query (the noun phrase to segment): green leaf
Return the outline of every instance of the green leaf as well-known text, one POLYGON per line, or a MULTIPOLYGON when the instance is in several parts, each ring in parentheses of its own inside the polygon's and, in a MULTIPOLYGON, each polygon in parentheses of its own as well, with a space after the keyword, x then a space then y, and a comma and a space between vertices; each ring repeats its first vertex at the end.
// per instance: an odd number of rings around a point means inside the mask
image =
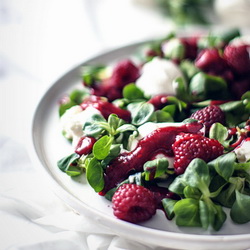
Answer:
POLYGON ((157 178, 162 176, 163 175, 167 172, 168 166, 169 164, 167 159, 165 158, 158 158, 160 159, 151 160, 153 161, 148 161, 144 164, 143 168, 145 172, 145 180, 149 181, 150 180, 153 178, 157 178))
POLYGON ((166 122, 174 122, 174 120, 171 114, 167 112, 166 112, 163 110, 157 110, 156 112, 155 110, 153 117, 151 119, 152 121, 157 123, 166 122))
POLYGON ((132 120, 132 124, 139 126, 150 120, 154 112, 154 107, 152 104, 145 102, 138 102, 134 103, 130 103, 127 108, 131 113, 132 120))
POLYGON ((179 38, 172 38, 168 41, 167 45, 165 49, 163 49, 164 55, 166 58, 171 59, 176 59, 180 60, 184 58, 185 52, 185 48, 183 44, 180 40, 179 38))
POLYGON ((64 172, 67 172, 70 166, 71 166, 76 163, 79 158, 79 155, 75 153, 73 153, 69 155, 65 157, 64 157, 57 162, 57 165, 60 170, 64 172))
POLYGON ((145 99, 144 94, 144 92, 133 83, 126 85, 123 89, 123 97, 126 99, 134 101, 135 100, 145 99))
POLYGON ((170 185, 168 189, 174 193, 181 195, 185 194, 184 193, 184 190, 187 185, 187 184, 184 179, 183 176, 184 175, 180 175, 176 177, 170 185))
POLYGON ((201 227, 200 215, 199 212, 199 201, 191 198, 187 198, 185 199, 179 200, 174 206, 174 212, 176 219, 176 224, 179 226, 198 227, 201 227))
MULTIPOLYGON (((195 66, 193 62, 189 60, 182 60, 180 64, 180 68, 182 71, 184 75, 186 80, 189 82, 193 76, 199 72, 200 70, 197 68, 195 66)), ((178 78, 177 81, 180 84, 179 89, 179 91, 177 86, 177 97, 182 97, 181 98, 179 99, 183 99, 182 96, 183 97, 185 98, 185 92, 187 95, 187 90, 185 85, 184 80, 183 78, 178 78)))
POLYGON ((183 195, 184 193, 184 197, 189 198, 191 198, 199 200, 202 194, 201 193, 199 189, 198 188, 190 187, 191 186, 187 186, 184 188, 183 195))
POLYGON ((234 164, 236 160, 236 156, 234 152, 231 152, 220 156, 212 161, 208 163, 208 166, 213 168, 216 172, 226 180, 228 181, 229 179, 232 175, 234 171, 234 164))
POLYGON ((82 169, 78 167, 73 166, 69 166, 66 171, 66 174, 72 177, 78 176, 82 174, 82 169))
POLYGON ((204 195, 209 196, 209 191, 208 187, 210 183, 210 176, 209 169, 206 163, 202 159, 196 158, 192 160, 186 169, 186 170, 182 176, 182 177, 186 184, 194 188, 198 188, 204 195))
POLYGON ((174 207, 177 202, 177 200, 173 200, 168 198, 165 198, 162 200, 162 204, 165 212, 168 218, 169 219, 171 220, 174 216, 174 207))
POLYGON ((250 221, 250 215, 249 211, 250 205, 250 196, 248 195, 246 195, 237 191, 236 192, 236 200, 232 207, 231 212, 230 210, 230 215, 233 221, 239 224, 241 224, 246 223, 250 221))
POLYGON ((218 205, 214 205, 214 207, 216 210, 213 226, 214 230, 219 231, 223 225, 226 220, 227 216, 225 212, 223 211, 222 207, 218 205))
POLYGON ((199 200, 199 213, 200 217, 201 225, 204 229, 208 229, 209 225, 210 225, 212 221, 212 224, 214 219, 214 214, 211 214, 209 207, 206 202, 202 201, 204 200, 199 200))
POLYGON ((70 94, 69 96, 71 101, 75 102, 77 105, 81 104, 85 97, 89 95, 89 91, 86 89, 74 89, 70 94))
POLYGON ((226 81, 223 78, 206 74, 202 72, 199 72, 191 79, 190 84, 190 92, 192 96, 198 100, 203 99, 211 99, 216 100, 227 99, 228 97, 228 89, 226 81))
POLYGON ((172 104, 168 105, 167 105, 161 110, 163 111, 170 114, 173 118, 177 109, 176 105, 172 104))
POLYGON ((86 175, 88 182, 90 185, 95 191, 96 192, 100 192, 104 187, 104 182, 103 169, 100 162, 95 158, 92 158, 88 163, 86 170, 86 175))
POLYGON ((59 116, 61 117, 66 111, 68 109, 76 105, 77 105, 77 103, 73 101, 70 100, 66 102, 61 104, 59 107, 59 116))
POLYGON ((101 126, 100 125, 101 122, 106 122, 106 121, 102 115, 97 114, 93 114, 93 116, 89 117, 83 125, 83 130, 85 135, 90 136, 96 137, 100 135, 101 135, 102 131, 103 131, 103 127, 101 126))
POLYGON ((228 129, 226 127, 219 123, 214 123, 211 127, 209 131, 209 138, 215 139, 219 141, 224 147, 228 147, 230 143, 230 141, 227 141, 228 135, 228 129))
POLYGON ((87 65, 82 67, 83 72, 82 77, 83 81, 87 86, 91 86, 93 84, 97 81, 100 81, 102 77, 102 75, 105 69, 105 66, 101 65, 87 65))
POLYGON ((106 159, 103 159, 101 163, 102 163, 103 167, 105 167, 109 164, 111 160, 117 157, 120 153, 121 149, 121 145, 119 144, 112 144, 110 148, 109 154, 104 158, 106 159))
POLYGON ((137 129, 134 125, 130 124, 125 124, 117 128, 116 133, 117 134, 118 133, 122 133, 128 131, 137 131, 137 129))
POLYGON ((99 160, 103 160, 104 159, 109 155, 110 150, 113 140, 113 138, 107 135, 106 135, 97 140, 93 146, 93 153, 95 157, 99 160))

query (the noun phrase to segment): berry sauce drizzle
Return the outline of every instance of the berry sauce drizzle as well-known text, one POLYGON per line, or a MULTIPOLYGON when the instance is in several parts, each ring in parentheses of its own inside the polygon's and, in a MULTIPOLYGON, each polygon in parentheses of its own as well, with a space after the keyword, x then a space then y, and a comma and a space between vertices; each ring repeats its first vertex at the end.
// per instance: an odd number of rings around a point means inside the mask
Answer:
POLYGON ((105 186, 103 190, 98 194, 104 195, 111 189, 117 186, 121 182, 127 178, 132 171, 138 172, 143 171, 143 167, 144 163, 151 159, 158 152, 164 151, 166 156, 167 155, 171 157, 173 156, 172 145, 174 142, 177 135, 181 133, 191 133, 193 134, 202 133, 201 130, 203 127, 203 125, 197 122, 193 123, 185 124, 179 127, 165 127, 159 128, 155 130, 151 133, 140 140, 136 148, 130 152, 126 152, 122 153, 110 163, 107 167, 104 175, 105 181, 105 186))

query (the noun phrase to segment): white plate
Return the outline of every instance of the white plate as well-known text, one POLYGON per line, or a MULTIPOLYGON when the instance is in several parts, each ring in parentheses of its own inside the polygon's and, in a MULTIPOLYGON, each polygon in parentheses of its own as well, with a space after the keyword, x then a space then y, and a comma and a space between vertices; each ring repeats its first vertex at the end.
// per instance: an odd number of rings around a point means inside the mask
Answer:
MULTIPOLYGON (((70 145, 61 134, 59 125, 58 106, 58 101, 62 96, 78 86, 81 86, 80 66, 65 74, 48 89, 38 104, 34 116, 32 124, 32 143, 33 153, 36 163, 42 171, 46 174, 46 178, 52 180, 54 190, 59 197, 78 212, 92 217, 99 223, 112 229, 114 233, 143 243, 158 246, 179 249, 245 249, 250 247, 250 223, 242 225, 236 225, 231 222, 229 216, 222 229, 218 232, 210 232, 192 228, 179 228, 172 222, 167 220, 162 211, 158 211, 156 215, 153 219, 140 225, 136 225, 116 219, 112 213, 111 203, 104 198, 95 193, 91 187, 86 182, 84 175, 74 180, 59 170, 56 163, 61 158, 73 152, 70 145)), ((135 52, 141 43, 110 51, 85 62, 83 64, 94 64, 101 63, 106 64, 121 58, 127 57, 135 52)))

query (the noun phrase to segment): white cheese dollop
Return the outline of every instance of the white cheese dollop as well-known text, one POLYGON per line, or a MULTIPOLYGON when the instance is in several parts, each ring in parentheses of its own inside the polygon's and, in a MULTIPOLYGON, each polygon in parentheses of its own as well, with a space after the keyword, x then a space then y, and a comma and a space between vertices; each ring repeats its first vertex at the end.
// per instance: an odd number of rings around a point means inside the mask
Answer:
POLYGON ((68 139, 72 139, 72 145, 75 146, 78 142, 81 136, 83 136, 83 132, 82 128, 87 119, 94 114, 101 114, 100 111, 92 107, 89 107, 84 110, 78 105, 77 105, 70 108, 61 116, 60 121, 61 126, 64 133, 64 136, 68 139))
POLYGON ((173 81, 177 78, 182 76, 181 70, 179 68, 176 64, 169 60, 164 59, 159 57, 155 57, 149 62, 142 66, 142 72, 141 76, 137 79, 136 84, 137 86, 143 90, 146 95, 157 95, 162 94, 175 95, 176 91, 174 84, 173 86, 173 81))
POLYGON ((243 143, 238 147, 234 150, 236 154, 236 156, 239 162, 244 163, 242 162, 246 162, 250 160, 250 140, 245 140, 247 141, 243 141, 243 143))

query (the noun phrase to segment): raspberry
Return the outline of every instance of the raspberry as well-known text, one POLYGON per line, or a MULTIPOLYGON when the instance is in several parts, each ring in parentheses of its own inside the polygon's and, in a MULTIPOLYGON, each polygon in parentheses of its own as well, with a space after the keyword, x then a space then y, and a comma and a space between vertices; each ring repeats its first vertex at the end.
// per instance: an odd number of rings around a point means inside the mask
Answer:
POLYGON ((222 155, 224 148, 217 140, 208 138, 201 135, 195 134, 184 134, 177 136, 176 140, 172 147, 174 152, 175 159, 174 162, 174 166, 176 174, 183 174, 188 165, 194 158, 198 158, 202 159, 207 162, 211 161, 221 155, 222 155))
POLYGON ((250 69, 250 59, 248 51, 248 45, 244 45, 236 46, 229 45, 225 48, 224 53, 224 57, 227 62, 235 73, 240 75, 248 73, 250 69))
POLYGON ((195 119, 201 122, 205 125, 205 132, 208 133, 210 128, 214 122, 215 123, 218 122, 222 124, 225 124, 225 115, 223 111, 221 110, 219 106, 213 105, 211 105, 197 111, 191 115, 191 118, 195 119))
POLYGON ((124 60, 120 62, 114 67, 112 76, 111 77, 115 82, 114 84, 119 87, 123 88, 126 84, 134 82, 139 76, 139 70, 137 66, 135 66, 131 60, 124 60))
POLYGON ((185 48, 185 56, 183 57, 193 60, 197 57, 198 48, 197 44, 199 37, 187 37, 183 38, 180 38, 181 41, 185 48))
POLYGON ((113 196, 112 200, 113 206, 113 212, 115 216, 119 219, 134 223, 137 223, 145 221, 151 218, 156 212, 156 202, 153 193, 145 187, 134 184, 124 184, 118 189, 113 196))
POLYGON ((135 82, 135 81, 139 76, 139 67, 138 67, 130 60, 126 59, 117 63, 113 69, 113 73, 112 73, 111 77, 108 78, 104 80, 98 85, 94 86, 91 90, 93 95, 101 96, 105 96, 110 101, 112 101, 116 99, 122 98, 122 91, 123 87, 130 83, 135 82))
POLYGON ((106 119, 108 118, 110 114, 115 114, 120 118, 126 121, 130 121, 131 117, 130 112, 124 109, 122 109, 107 101, 106 98, 101 97, 99 96, 91 95, 86 98, 83 101, 80 105, 83 110, 84 110, 89 107, 92 107, 100 111, 101 113, 104 117, 106 119))

